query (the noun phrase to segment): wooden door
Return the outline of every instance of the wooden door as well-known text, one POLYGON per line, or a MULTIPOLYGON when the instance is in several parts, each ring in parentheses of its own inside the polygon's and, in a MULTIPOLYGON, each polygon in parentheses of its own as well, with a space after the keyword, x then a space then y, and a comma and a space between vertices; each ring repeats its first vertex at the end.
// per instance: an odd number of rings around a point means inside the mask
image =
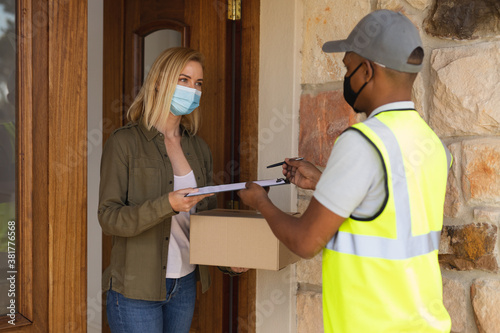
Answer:
MULTIPOLYGON (((242 179, 247 180, 254 179, 256 174, 256 145, 245 145, 243 154, 239 154, 240 143, 246 138, 246 142, 253 142, 250 137, 255 137, 257 127, 258 35, 259 1, 244 4, 248 20, 236 23, 227 21, 227 7, 225 2, 210 0, 125 0, 109 0, 104 2, 104 72, 103 121, 104 141, 114 129, 123 125, 126 111, 140 88, 143 76, 144 38, 155 31, 169 29, 181 32, 183 45, 199 50, 206 56, 202 104, 202 124, 199 134, 210 146, 213 156, 215 181, 220 183, 242 179), (250 47, 244 52, 239 52, 242 41, 247 41, 250 47), (236 102, 234 96, 241 96, 236 102)), ((254 332, 255 310, 255 272, 250 272, 241 278, 229 278, 215 268, 211 268, 212 286, 206 294, 199 293, 191 332, 254 332)), ((110 237, 103 237, 103 269, 108 266, 111 246, 110 237)), ((228 198, 220 196, 218 200, 220 207, 224 207, 228 198)), ((105 320, 103 320, 103 331, 109 331, 105 320)))
POLYGON ((87 332, 87 324, 87 132, 87 0, 70 1, 18 0, 12 3, 16 6, 15 22, 16 34, 8 34, 9 47, 2 46, 2 52, 9 52, 13 46, 16 58, 16 87, 15 91, 16 117, 16 216, 9 230, 15 232, 14 249, 14 266, 9 266, 16 279, 10 289, 11 296, 4 294, 15 307, 15 318, 3 315, 0 319, 0 332, 87 332))

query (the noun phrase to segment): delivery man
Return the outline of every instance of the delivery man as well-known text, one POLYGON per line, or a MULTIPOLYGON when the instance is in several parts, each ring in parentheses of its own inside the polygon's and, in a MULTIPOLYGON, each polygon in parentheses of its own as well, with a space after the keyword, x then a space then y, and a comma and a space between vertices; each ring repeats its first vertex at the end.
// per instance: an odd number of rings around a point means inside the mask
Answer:
POLYGON ((368 115, 366 120, 351 127, 338 137, 323 174, 309 162, 286 159, 282 172, 291 182, 302 188, 315 190, 308 208, 299 219, 279 210, 269 199, 265 190, 256 184, 250 183, 239 194, 244 203, 260 211, 268 222, 275 235, 291 250, 303 258, 311 258, 323 250, 323 307, 325 332, 450 332, 451 322, 442 300, 442 281, 438 259, 438 249, 443 220, 443 210, 448 169, 453 160, 447 149, 415 110, 411 97, 412 85, 422 65, 424 55, 421 40, 415 26, 402 14, 386 10, 371 12, 359 22, 346 40, 333 41, 323 44, 323 52, 346 52, 343 61, 347 71, 344 81, 344 97, 354 110, 368 115))

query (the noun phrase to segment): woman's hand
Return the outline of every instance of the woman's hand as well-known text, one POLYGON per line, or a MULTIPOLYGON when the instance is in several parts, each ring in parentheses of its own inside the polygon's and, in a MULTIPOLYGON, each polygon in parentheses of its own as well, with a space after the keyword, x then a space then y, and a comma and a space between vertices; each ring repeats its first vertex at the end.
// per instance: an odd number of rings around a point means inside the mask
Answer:
POLYGON ((321 171, 315 167, 312 163, 302 160, 298 161, 291 159, 286 158, 283 166, 283 175, 292 183, 304 189, 310 189, 315 190, 318 181, 321 175, 321 171))
POLYGON ((248 271, 250 269, 246 268, 236 267, 231 267, 231 270, 236 273, 243 273, 248 271))
POLYGON ((189 193, 194 193, 198 192, 198 189, 186 188, 169 193, 169 201, 173 210, 177 212, 187 212, 193 207, 200 201, 207 197, 214 195, 215 194, 207 194, 203 195, 186 197, 185 195, 189 193))

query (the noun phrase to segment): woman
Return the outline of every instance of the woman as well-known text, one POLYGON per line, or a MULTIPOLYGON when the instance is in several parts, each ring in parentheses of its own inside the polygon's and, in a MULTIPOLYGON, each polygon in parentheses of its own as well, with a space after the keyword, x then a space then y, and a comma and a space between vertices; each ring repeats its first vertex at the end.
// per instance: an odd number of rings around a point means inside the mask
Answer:
POLYGON ((103 275, 103 284, 107 294, 107 316, 112 332, 188 332, 191 324, 196 296, 196 279, 201 280, 202 290, 206 291, 210 283, 210 277, 206 267, 189 264, 189 216, 192 212, 216 208, 215 196, 205 195, 185 197, 187 193, 197 192, 194 188, 212 184, 212 158, 208 145, 196 135, 200 123, 199 104, 203 81, 203 56, 199 52, 186 48, 173 48, 165 51, 156 59, 137 97, 127 112, 129 124, 115 131, 106 142, 102 155, 99 207, 99 220, 104 232, 113 236, 111 263, 103 275))

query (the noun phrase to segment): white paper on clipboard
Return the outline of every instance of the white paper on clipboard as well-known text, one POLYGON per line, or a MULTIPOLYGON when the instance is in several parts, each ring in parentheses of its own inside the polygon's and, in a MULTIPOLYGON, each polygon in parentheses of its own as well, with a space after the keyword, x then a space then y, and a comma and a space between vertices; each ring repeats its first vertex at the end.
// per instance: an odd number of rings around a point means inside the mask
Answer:
MULTIPOLYGON (((233 191, 241 190, 246 188, 246 182, 240 182, 242 183, 237 183, 220 185, 200 187, 198 192, 193 193, 189 193, 185 195, 187 197, 215 193, 233 191)), ((277 178, 279 179, 273 178, 275 179, 262 180, 252 181, 255 183, 263 187, 267 187, 272 186, 290 184, 287 180, 283 178, 277 178)))

